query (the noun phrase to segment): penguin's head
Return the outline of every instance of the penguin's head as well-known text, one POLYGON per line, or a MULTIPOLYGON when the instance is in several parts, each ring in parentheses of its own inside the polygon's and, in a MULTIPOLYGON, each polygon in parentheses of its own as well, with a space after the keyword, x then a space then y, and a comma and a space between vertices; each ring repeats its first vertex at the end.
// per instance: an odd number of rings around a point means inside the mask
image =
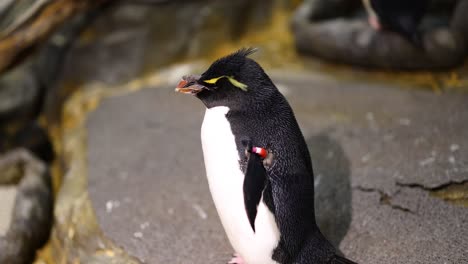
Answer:
POLYGON ((217 106, 228 106, 230 109, 243 107, 253 102, 255 98, 259 99, 267 95, 276 89, 269 78, 257 62, 247 57, 257 50, 253 48, 245 48, 217 60, 202 74, 199 76, 192 75, 184 76, 175 90, 182 93, 191 94, 198 98, 209 108, 217 106))

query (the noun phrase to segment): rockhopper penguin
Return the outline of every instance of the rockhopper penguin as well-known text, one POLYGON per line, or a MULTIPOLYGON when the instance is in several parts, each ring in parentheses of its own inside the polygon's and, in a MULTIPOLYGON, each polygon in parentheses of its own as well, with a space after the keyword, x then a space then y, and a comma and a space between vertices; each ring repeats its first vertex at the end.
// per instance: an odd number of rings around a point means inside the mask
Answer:
POLYGON ((421 47, 423 46, 421 34, 418 29, 418 27, 426 11, 429 0, 362 0, 367 12, 369 16, 369 22, 374 29, 379 30, 385 29, 386 30, 390 30, 399 33, 404 37, 410 41, 416 46, 421 47))
POLYGON ((254 49, 242 49, 216 61, 200 76, 184 76, 175 91, 193 95, 202 101, 207 108, 201 130, 201 137, 207 177, 213 200, 229 241, 237 253, 229 263, 248 264, 271 264, 275 263, 288 264, 355 263, 338 255, 337 251, 321 233, 315 220, 314 207, 314 187, 312 166, 307 146, 291 108, 286 100, 260 66, 247 56, 255 51, 254 49))

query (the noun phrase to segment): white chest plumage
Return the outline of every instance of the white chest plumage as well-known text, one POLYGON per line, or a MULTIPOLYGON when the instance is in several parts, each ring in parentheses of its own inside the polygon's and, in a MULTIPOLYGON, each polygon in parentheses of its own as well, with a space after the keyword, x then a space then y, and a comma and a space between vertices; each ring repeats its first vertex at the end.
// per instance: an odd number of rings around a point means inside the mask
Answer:
POLYGON ((229 111, 229 107, 215 107, 207 109, 202 126, 201 133, 202 144, 206 171, 210 190, 218 213, 223 226, 231 244, 238 254, 240 254, 247 264, 269 264, 278 263, 271 259, 272 254, 279 241, 280 234, 273 215, 262 201, 259 205, 255 225, 256 232, 254 233, 249 223, 244 206, 243 183, 244 179, 244 175, 239 166, 239 158, 234 136, 232 132, 230 124, 225 115, 229 111))

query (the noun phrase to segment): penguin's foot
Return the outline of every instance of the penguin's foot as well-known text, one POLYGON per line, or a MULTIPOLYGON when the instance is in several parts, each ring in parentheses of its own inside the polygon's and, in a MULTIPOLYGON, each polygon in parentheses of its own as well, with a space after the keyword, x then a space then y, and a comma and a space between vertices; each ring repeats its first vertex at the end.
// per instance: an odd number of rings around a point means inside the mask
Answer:
POLYGON ((233 253, 233 258, 227 263, 229 264, 246 264, 245 262, 239 254, 235 253, 234 255, 233 253))

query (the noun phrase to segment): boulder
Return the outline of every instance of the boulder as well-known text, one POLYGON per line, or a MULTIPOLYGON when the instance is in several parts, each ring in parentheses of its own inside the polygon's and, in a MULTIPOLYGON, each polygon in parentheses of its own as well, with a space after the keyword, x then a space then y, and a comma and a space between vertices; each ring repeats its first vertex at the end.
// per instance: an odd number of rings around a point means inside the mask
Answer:
POLYGON ((51 179, 45 164, 40 161, 27 151, 19 149, 8 153, 0 158, 0 184, 8 184, 14 188, 14 192, 16 192, 12 214, 8 229, 4 235, 0 235, 0 263, 21 264, 31 263, 34 258, 36 250, 44 245, 48 238, 52 224, 53 196, 51 186, 51 179))
POLYGON ((309 0, 300 6, 293 17, 292 24, 297 49, 300 53, 326 59, 335 62, 355 65, 372 68, 396 69, 405 70, 438 70, 453 67, 462 63, 467 55, 468 32, 465 14, 468 12, 468 5, 466 0, 452 1, 442 4, 437 1, 433 4, 447 9, 454 8, 454 13, 447 10, 438 10, 434 14, 430 12, 422 24, 424 49, 417 48, 396 33, 385 31, 375 31, 368 24, 361 6, 354 4, 359 1, 337 1, 309 0))

